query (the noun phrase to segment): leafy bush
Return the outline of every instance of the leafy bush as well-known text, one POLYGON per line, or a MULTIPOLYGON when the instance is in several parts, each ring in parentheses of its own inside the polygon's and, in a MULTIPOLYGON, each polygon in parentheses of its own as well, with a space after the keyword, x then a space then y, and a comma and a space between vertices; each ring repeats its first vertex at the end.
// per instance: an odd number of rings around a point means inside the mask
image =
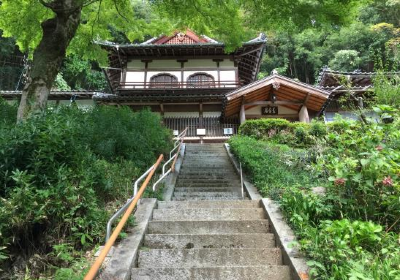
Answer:
POLYGON ((289 127, 290 122, 284 119, 275 119, 272 118, 268 119, 249 120, 242 124, 239 129, 239 134, 241 135, 254 137, 258 139, 262 139, 267 137, 271 137, 283 130, 289 127))
POLYGON ((353 221, 346 219, 332 221, 323 221, 318 228, 308 228, 304 233, 305 238, 301 242, 302 248, 307 251, 309 256, 314 259, 307 264, 312 268, 310 274, 316 279, 395 279, 399 275, 400 253, 395 234, 387 234, 382 231, 382 227, 371 222, 353 221))
POLYGON ((252 137, 238 136, 231 138, 230 143, 233 152, 243 164, 261 193, 279 201, 282 210, 298 236, 300 246, 312 260, 308 263, 312 268, 311 273, 314 279, 396 279, 400 273, 400 252, 398 240, 400 209, 399 199, 400 195, 399 181, 400 159, 400 119, 397 109, 386 105, 381 105, 374 108, 378 119, 362 124, 358 122, 339 119, 327 125, 317 122, 306 125, 294 123, 271 137, 258 135, 252 137), (322 187, 323 193, 313 194, 313 186, 322 187), (297 149, 303 144, 303 149, 297 149))
POLYGON ((284 119, 261 119, 257 120, 248 120, 239 127, 240 135, 250 136, 256 139, 266 140, 281 144, 284 144, 299 148, 312 146, 317 143, 318 138, 323 138, 326 134, 326 125, 322 122, 313 121, 311 124, 300 122, 295 122, 291 123, 284 119))
POLYGON ((282 145, 273 144, 266 141, 258 141, 254 138, 239 136, 230 138, 229 142, 233 152, 241 162, 245 170, 252 175, 253 180, 260 192, 264 195, 272 196, 276 199, 279 199, 284 189, 301 186, 306 186, 310 187, 319 183, 310 177, 307 168, 303 164, 307 165, 307 157, 302 150, 293 150, 286 146, 282 145), (299 160, 303 160, 301 168, 294 163, 299 160))
MULTIPOLYGON (((135 113, 125 108, 97 108, 85 112, 75 108, 62 108, 55 110, 50 110, 42 114, 33 116, 24 123, 0 128, 0 216, 0 248, 7 247, 5 252, 2 248, 1 255, 8 254, 8 261, 12 261, 19 255, 23 254, 29 256, 37 252, 44 254, 54 252, 66 246, 75 250, 86 250, 104 238, 106 221, 117 205, 125 202, 125 198, 131 195, 132 178, 138 176, 143 169, 153 163, 156 157, 171 145, 169 138, 170 132, 162 126, 157 116, 147 111, 135 113), (111 144, 106 147, 108 140, 111 144)), ((70 260, 63 257, 69 254, 48 254, 47 262, 56 266, 65 266, 70 260)))
POLYGON ((375 100, 377 104, 384 104, 392 106, 398 108, 400 107, 400 77, 395 75, 389 79, 384 73, 379 72, 377 76, 375 77, 374 82, 374 88, 375 100))
POLYGON ((15 124, 16 120, 17 112, 18 106, 17 108, 17 103, 8 104, 10 103, 8 103, 0 97, 0 128, 5 125, 15 124))
POLYGON ((301 232, 304 226, 310 226, 317 227, 322 220, 334 218, 337 213, 334 208, 330 197, 318 195, 294 188, 292 188, 284 192, 280 201, 280 204, 287 218, 294 228, 301 232))
POLYGON ((148 110, 143 110, 132 115, 132 109, 125 107, 119 108, 115 107, 106 106, 95 108, 90 114, 86 114, 84 129, 81 136, 95 154, 109 161, 121 159, 131 160, 140 167, 144 168, 148 166, 160 153, 164 153, 170 150, 169 140, 172 136, 171 131, 161 126, 161 120, 159 116, 148 110))

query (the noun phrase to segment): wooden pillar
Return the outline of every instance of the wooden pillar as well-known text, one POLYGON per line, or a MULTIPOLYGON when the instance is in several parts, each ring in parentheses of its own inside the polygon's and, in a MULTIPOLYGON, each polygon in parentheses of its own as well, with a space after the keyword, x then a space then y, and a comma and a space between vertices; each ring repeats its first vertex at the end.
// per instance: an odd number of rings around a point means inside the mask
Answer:
POLYGON ((144 88, 148 87, 147 86, 147 75, 149 63, 153 61, 151 60, 140 60, 145 63, 144 78, 144 88))
POLYGON ((184 60, 177 60, 177 63, 178 61, 181 65, 181 80, 179 84, 181 88, 182 88, 186 87, 183 85, 185 85, 184 74, 184 66, 185 62, 189 61, 186 59, 184 60))
POLYGON ((245 106, 243 105, 241 105, 240 114, 240 124, 244 123, 246 121, 245 112, 245 106))
POLYGON ((304 105, 303 105, 300 110, 299 113, 299 120, 300 122, 309 123, 310 121, 307 107, 304 105))
POLYGON ((164 116, 164 107, 163 103, 160 103, 160 114, 163 118, 164 116))
POLYGON ((203 103, 200 103, 199 106, 199 127, 202 128, 204 127, 203 112, 203 103))

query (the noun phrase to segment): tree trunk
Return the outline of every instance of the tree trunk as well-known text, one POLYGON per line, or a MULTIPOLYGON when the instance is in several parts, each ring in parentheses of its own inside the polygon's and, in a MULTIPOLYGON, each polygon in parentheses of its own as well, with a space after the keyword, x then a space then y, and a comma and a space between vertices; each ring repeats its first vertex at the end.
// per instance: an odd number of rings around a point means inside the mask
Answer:
POLYGON ((72 6, 75 1, 56 0, 51 8, 57 14, 54 18, 43 21, 42 26, 43 36, 37 48, 34 52, 32 67, 26 84, 23 90, 17 116, 18 122, 26 119, 30 112, 46 109, 47 104, 47 100, 54 81, 60 69, 62 62, 66 55, 66 50, 75 34, 80 22, 82 5, 72 6))

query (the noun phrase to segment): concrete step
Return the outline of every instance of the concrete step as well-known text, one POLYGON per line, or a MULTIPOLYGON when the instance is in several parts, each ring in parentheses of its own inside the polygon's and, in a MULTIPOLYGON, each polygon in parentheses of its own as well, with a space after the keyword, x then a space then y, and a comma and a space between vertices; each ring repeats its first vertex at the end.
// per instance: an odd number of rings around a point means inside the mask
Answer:
POLYGON ((204 208, 199 208, 197 209, 155 209, 153 212, 153 220, 155 221, 160 220, 158 221, 166 220, 170 221, 177 220, 181 221, 184 220, 225 220, 257 220, 265 218, 265 214, 263 209, 259 208, 231 208, 212 208, 208 209, 204 208))
POLYGON ((192 192, 188 193, 180 192, 174 192, 173 199, 173 200, 180 199, 194 199, 198 198, 207 199, 215 199, 213 200, 220 199, 224 199, 224 200, 228 199, 232 200, 237 199, 242 199, 241 194, 242 193, 228 192, 192 192))
POLYGON ((222 234, 245 233, 270 233, 268 220, 262 219, 264 220, 238 221, 149 221, 148 232, 150 234, 222 234))
POLYGON ((206 183, 208 184, 200 183, 189 183, 185 184, 181 183, 177 184, 176 183, 175 190, 183 188, 199 188, 203 187, 214 188, 240 188, 240 183, 236 183, 238 182, 234 183, 206 183))
POLYGON ((238 179, 228 180, 230 179, 217 179, 199 178, 192 178, 194 179, 186 178, 182 178, 178 177, 178 180, 177 180, 179 184, 183 183, 185 184, 196 183, 200 183, 209 184, 207 183, 213 184, 224 183, 228 184, 230 183, 235 184, 239 183, 240 185, 240 180, 238 179))
POLYGON ((208 201, 217 200, 227 200, 227 201, 235 199, 239 200, 240 199, 247 200, 250 199, 246 196, 242 198, 241 196, 225 196, 227 197, 220 196, 216 197, 198 196, 194 197, 188 196, 186 197, 180 196, 172 198, 175 201, 205 201, 210 200, 208 201))
POLYGON ((273 233, 251 233, 249 234, 210 234, 202 235, 196 234, 192 235, 178 234, 145 234, 144 246, 153 249, 184 249, 217 248, 271 248, 275 247, 275 241, 273 233))
POLYGON ((291 280, 290 270, 288 266, 268 265, 263 266, 248 266, 226 267, 213 267, 191 268, 136 268, 132 269, 132 280, 211 280, 291 280))
POLYGON ((210 169, 214 169, 233 168, 232 164, 227 162, 219 163, 212 162, 206 163, 197 162, 193 162, 191 165, 187 164, 186 166, 186 164, 182 166, 182 170, 185 169, 197 169, 201 168, 205 170, 210 169))
MULTIPOLYGON (((232 178, 233 180, 232 176, 227 176, 224 174, 207 174, 209 175, 203 174, 193 175, 179 174, 178 180, 188 179, 190 180, 197 181, 198 179, 205 180, 224 180, 227 182, 231 181, 228 179, 232 178)), ((238 175, 235 175, 235 179, 238 179, 237 176, 238 175)))
POLYGON ((215 186, 209 187, 211 186, 194 187, 190 186, 191 187, 176 187, 174 191, 174 193, 182 192, 186 193, 195 192, 233 192, 238 193, 236 192, 241 192, 241 190, 240 186, 215 186))
POLYGON ((239 263, 241 266, 274 265, 282 265, 282 257, 281 250, 277 248, 245 249, 228 249, 222 248, 220 249, 158 249, 142 250, 139 252, 138 263, 138 267, 142 268, 147 267, 168 267, 172 268, 183 267, 204 267, 227 266, 237 266, 239 263))
POLYGON ((202 158, 206 159, 210 157, 218 157, 218 159, 227 159, 229 158, 226 152, 224 151, 221 152, 217 151, 206 151, 208 152, 202 151, 198 151, 200 152, 186 152, 185 157, 185 159, 197 159, 202 158))
POLYGON ((221 174, 228 175, 237 176, 237 173, 232 169, 218 169, 214 168, 212 169, 204 170, 197 168, 193 168, 191 169, 181 169, 179 175, 187 174, 190 175, 199 175, 217 174, 221 174))
POLYGON ((199 208, 260 208, 260 202, 255 200, 244 201, 242 200, 233 200, 231 201, 193 201, 189 202, 179 201, 171 201, 167 202, 161 201, 158 202, 158 209, 176 209, 199 208))

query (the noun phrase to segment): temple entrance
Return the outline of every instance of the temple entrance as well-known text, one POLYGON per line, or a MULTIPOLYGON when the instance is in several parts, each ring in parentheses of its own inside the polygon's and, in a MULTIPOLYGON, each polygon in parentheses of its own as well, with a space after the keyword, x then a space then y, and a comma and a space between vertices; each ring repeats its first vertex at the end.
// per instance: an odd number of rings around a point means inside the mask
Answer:
POLYGON ((188 128, 187 137, 202 137, 215 138, 228 137, 237 134, 239 126, 239 118, 226 118, 222 123, 220 117, 202 117, 202 121, 200 117, 164 117, 163 120, 165 125, 176 133, 181 133, 187 126, 188 128))

